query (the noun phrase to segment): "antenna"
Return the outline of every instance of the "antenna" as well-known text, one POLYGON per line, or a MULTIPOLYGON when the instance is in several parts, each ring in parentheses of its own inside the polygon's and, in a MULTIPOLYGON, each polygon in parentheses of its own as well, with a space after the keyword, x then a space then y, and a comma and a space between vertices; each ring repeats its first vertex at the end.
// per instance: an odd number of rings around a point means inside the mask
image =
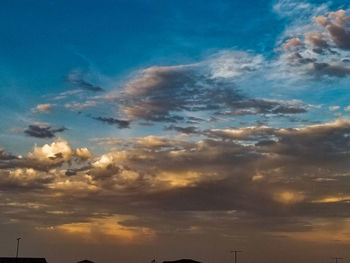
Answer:
POLYGON ((233 253, 234 257, 234 263, 238 263, 237 260, 237 254, 244 251, 239 250, 231 250, 230 253, 233 253))
POLYGON ((337 257, 332 257, 332 259, 335 259, 335 263, 338 263, 338 260, 341 260, 345 258, 337 257))
POLYGON ((16 254, 16 258, 18 258, 19 250, 19 245, 21 238, 19 238, 21 237, 17 238, 17 247, 16 254))

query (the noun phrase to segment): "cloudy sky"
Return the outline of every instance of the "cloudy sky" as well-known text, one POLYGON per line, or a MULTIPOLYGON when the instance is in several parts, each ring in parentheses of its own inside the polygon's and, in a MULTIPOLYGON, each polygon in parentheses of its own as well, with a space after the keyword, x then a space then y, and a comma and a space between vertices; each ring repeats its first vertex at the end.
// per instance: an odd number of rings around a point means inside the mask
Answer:
POLYGON ((244 250, 238 257, 242 263, 294 262, 329 263, 335 255, 350 259, 350 0, 315 1, 282 0, 278 1, 202 0, 146 0, 86 1, 2 0, 0 4, 0 110, 0 256, 15 256, 17 236, 22 238, 19 256, 46 257, 50 263, 73 262, 87 258, 99 263, 120 262, 136 263, 184 258, 192 258, 208 263, 232 263, 231 249, 244 250))

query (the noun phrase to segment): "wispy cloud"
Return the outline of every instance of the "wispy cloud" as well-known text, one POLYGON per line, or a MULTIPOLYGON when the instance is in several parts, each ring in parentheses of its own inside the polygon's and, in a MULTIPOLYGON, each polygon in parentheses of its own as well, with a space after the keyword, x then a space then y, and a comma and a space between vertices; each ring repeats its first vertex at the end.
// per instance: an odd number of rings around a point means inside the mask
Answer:
POLYGON ((104 89, 89 82, 84 79, 83 76, 82 72, 78 71, 73 71, 69 73, 66 78, 65 78, 67 82, 73 86, 74 88, 81 89, 94 92, 100 92, 104 91, 104 89))

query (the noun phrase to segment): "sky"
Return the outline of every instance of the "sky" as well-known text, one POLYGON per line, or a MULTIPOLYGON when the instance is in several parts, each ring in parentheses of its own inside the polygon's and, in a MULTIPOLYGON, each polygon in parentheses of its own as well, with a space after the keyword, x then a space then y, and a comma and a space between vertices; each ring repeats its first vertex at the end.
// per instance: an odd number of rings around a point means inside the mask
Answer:
POLYGON ((98 263, 123 262, 135 263, 190 258, 207 263, 228 263, 233 261, 231 250, 244 250, 238 255, 241 263, 333 262, 332 257, 344 257, 343 263, 350 260, 350 92, 350 0, 321 1, 283 0, 246 1, 232 0, 143 0, 95 1, 1 0, 0 5, 0 117, 0 256, 15 256, 17 238, 21 237, 19 256, 27 257, 46 257, 49 263, 72 262, 89 259, 98 263))

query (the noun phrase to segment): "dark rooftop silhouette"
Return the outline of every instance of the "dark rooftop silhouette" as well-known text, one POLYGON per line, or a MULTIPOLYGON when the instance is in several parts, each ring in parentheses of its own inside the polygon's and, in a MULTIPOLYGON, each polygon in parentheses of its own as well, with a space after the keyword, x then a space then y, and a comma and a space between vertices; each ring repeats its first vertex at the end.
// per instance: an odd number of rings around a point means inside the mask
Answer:
POLYGON ((171 261, 165 261, 162 263, 200 263, 202 262, 191 260, 193 259, 179 259, 181 260, 171 261))
POLYGON ((19 258, 13 257, 0 257, 0 263, 47 263, 46 259, 44 258, 27 258, 17 257, 19 258))

